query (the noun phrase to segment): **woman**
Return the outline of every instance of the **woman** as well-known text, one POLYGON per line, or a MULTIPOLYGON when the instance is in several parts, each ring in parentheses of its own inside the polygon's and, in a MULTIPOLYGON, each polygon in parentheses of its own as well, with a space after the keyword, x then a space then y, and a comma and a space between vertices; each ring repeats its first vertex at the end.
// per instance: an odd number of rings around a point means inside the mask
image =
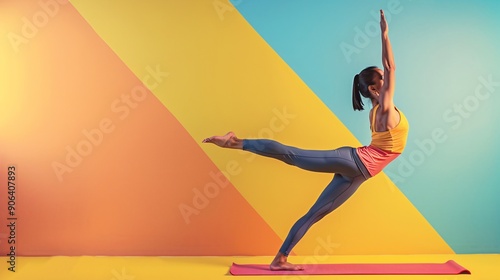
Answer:
POLYGON ((370 112, 370 125, 372 133, 372 141, 370 145, 356 148, 346 147, 325 151, 303 150, 298 148, 287 146, 272 140, 262 139, 239 139, 231 131, 223 136, 214 136, 203 140, 203 143, 212 143, 221 147, 228 148, 241 149, 261 155, 274 158, 303 169, 318 172, 335 173, 333 179, 326 187, 310 210, 294 224, 278 253, 270 265, 270 270, 302 270, 303 266, 287 263, 287 258, 292 249, 311 226, 345 202, 357 189, 363 182, 380 172, 384 167, 401 154, 405 146, 408 133, 408 123, 403 113, 396 108, 393 102, 393 98, 395 86, 395 65, 391 46, 388 35, 388 26, 382 9, 380 15, 380 20, 382 44, 382 61, 384 70, 374 67, 367 67, 354 77, 353 88, 353 110, 363 110, 362 96, 371 100, 373 108, 370 112))

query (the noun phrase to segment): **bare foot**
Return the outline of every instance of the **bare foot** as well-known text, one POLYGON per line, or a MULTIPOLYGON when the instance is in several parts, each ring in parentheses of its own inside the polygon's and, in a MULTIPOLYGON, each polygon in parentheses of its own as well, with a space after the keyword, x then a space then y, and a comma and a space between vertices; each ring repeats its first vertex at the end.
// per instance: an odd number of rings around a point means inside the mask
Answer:
POLYGON ((282 270, 293 271, 297 271, 304 270, 304 268, 303 267, 299 265, 295 265, 288 262, 280 263, 275 263, 273 262, 270 266, 270 270, 275 271, 282 270))
POLYGON ((280 270, 295 271, 304 270, 303 266, 297 265, 292 264, 288 262, 287 263, 287 258, 284 254, 279 252, 274 259, 270 265, 270 270, 277 271, 275 270, 280 270))
POLYGON ((233 132, 228 132, 226 135, 222 136, 214 136, 207 138, 202 141, 202 143, 212 143, 220 147, 241 149, 242 147, 242 140, 237 138, 233 132))

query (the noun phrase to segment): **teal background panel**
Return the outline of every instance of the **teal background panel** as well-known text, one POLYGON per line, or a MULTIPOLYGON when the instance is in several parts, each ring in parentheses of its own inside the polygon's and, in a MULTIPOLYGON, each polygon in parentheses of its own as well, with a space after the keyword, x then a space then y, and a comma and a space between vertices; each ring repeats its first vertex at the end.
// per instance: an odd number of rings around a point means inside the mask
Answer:
POLYGON ((397 67, 396 104, 408 117, 411 127, 407 146, 403 154, 386 168, 385 172, 457 253, 500 253, 500 205, 497 200, 500 195, 499 149, 500 132, 497 128, 500 114, 496 104, 500 101, 500 73, 499 69, 500 25, 500 1, 442 1, 420 0, 381 1, 359 0, 353 1, 309 0, 236 0, 231 2, 262 37, 365 146, 370 142, 368 116, 369 106, 362 112, 353 112, 351 97, 353 76, 365 67, 373 65, 381 67, 381 52, 378 10, 382 8, 386 13, 397 67))

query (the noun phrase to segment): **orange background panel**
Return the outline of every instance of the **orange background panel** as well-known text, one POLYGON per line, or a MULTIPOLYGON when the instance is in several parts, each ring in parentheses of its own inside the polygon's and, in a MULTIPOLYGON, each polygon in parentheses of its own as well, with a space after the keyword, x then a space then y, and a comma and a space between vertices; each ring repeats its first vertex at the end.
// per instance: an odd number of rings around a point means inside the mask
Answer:
MULTIPOLYGON (((8 95, 2 95, 0 109, 9 119, 2 120, 0 129, 5 132, 0 140, 1 176, 4 183, 7 165, 15 165, 17 170, 17 255, 183 255, 272 254, 282 242, 255 211, 224 177, 191 137, 171 114, 141 82, 156 83, 159 88, 168 81, 167 74, 136 77, 95 33, 70 4, 61 5, 59 12, 25 44, 15 53, 8 41, 1 43, 3 64, 0 70, 11 77, 0 90, 16 90, 8 95), (183 204, 195 213, 185 219, 179 209, 183 204)), ((18 20, 23 16, 33 14, 41 9, 37 1, 11 3, 11 9, 17 13, 9 17, 5 27, 7 31, 20 30, 22 23, 18 20)), ((5 221, 7 213, 4 208, 7 202, 2 190, 0 220, 5 221)), ((0 245, 0 254, 6 254, 7 247, 3 238, 0 245)), ((148 69, 161 69, 161 65, 153 64, 143 66, 148 69)))

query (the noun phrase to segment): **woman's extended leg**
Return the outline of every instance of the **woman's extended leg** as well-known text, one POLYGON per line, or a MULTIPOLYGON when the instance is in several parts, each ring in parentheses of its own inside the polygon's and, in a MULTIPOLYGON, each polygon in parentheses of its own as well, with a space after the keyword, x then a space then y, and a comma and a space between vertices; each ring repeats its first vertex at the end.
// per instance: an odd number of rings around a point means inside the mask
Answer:
POLYGON ((205 143, 212 143, 222 147, 229 148, 242 149, 259 155, 273 158, 309 171, 333 173, 341 173, 348 176, 356 176, 352 171, 357 172, 358 170, 355 162, 351 160, 351 150, 353 149, 348 147, 331 150, 306 150, 284 145, 276 141, 267 139, 240 139, 230 132, 223 136, 213 136, 202 141, 205 143))
POLYGON ((293 225, 288 235, 278 253, 270 266, 270 270, 299 270, 304 269, 300 266, 294 265, 287 262, 287 257, 292 249, 305 234, 312 225, 337 208, 345 202, 358 188, 366 179, 360 172, 356 177, 353 178, 344 176, 339 174, 335 174, 334 178, 326 187, 310 210, 293 225))

